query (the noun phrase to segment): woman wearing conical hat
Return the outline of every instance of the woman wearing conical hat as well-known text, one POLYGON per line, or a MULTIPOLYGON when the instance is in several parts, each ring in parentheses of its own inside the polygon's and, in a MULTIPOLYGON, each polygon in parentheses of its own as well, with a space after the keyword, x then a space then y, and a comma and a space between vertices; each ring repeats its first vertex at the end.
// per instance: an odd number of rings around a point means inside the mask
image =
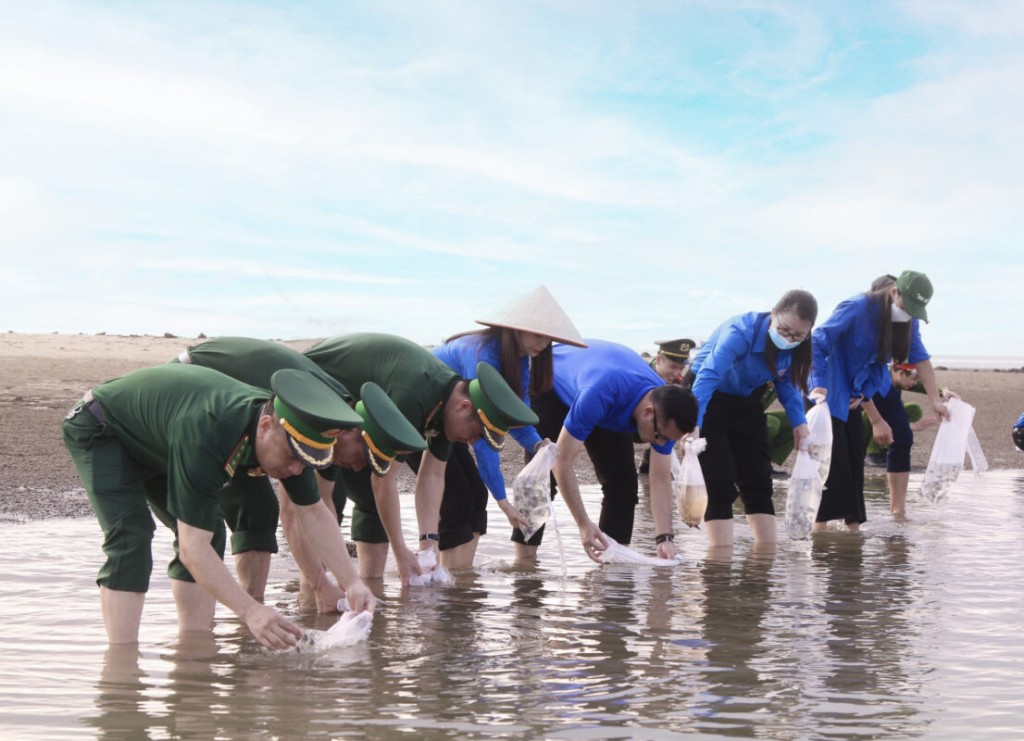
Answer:
MULTIPOLYGON (((475 377, 477 362, 485 362, 498 369, 509 385, 529 404, 530 395, 553 388, 552 342, 585 347, 580 333, 546 288, 539 286, 533 290, 477 322, 487 328, 455 335, 433 351, 435 355, 463 377, 469 379, 475 377)), ((508 500, 499 455, 485 440, 474 444, 475 463, 466 444, 456 444, 446 469, 440 526, 441 562, 449 569, 465 568, 472 565, 480 535, 486 532, 488 489, 514 528, 527 524, 508 500)), ((551 441, 542 439, 533 426, 512 429, 509 434, 527 451, 532 453, 551 441)))

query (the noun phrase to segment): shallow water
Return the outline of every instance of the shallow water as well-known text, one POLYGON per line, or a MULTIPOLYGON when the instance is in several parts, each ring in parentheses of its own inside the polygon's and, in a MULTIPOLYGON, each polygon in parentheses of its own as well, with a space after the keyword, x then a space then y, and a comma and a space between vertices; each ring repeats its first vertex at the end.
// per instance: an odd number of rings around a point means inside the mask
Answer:
MULTIPOLYGON (((773 553, 754 549, 746 526, 737 526, 737 543, 731 553, 709 553, 700 530, 678 535, 685 562, 676 569, 595 565, 584 556, 563 504, 558 511, 566 553, 565 578, 554 537, 547 537, 537 569, 514 569, 502 514, 491 512, 491 534, 482 540, 476 572, 459 575, 457 587, 430 587, 401 592, 389 577, 368 644, 325 655, 269 654, 222 607, 214 637, 178 640, 169 586, 159 567, 147 600, 140 648, 108 652, 93 579, 101 559, 99 529, 91 519, 0 525, 4 540, 0 608, 0 733, 16 738, 293 738, 316 735, 350 738, 671 738, 684 735, 778 738, 1019 738, 1024 732, 1024 572, 1024 471, 995 471, 977 480, 967 472, 943 506, 913 504, 909 523, 895 524, 888 515, 882 478, 869 478, 868 524, 862 536, 831 530, 804 542, 783 541, 773 553)), ((297 600, 297 576, 289 556, 276 556, 267 600, 306 628, 328 628, 335 617, 317 617, 297 600)), ((648 552, 649 515, 640 504, 637 546, 648 552)), ((170 549, 166 530, 159 530, 155 562, 166 562, 170 549)), ((584 488, 588 508, 596 517, 599 492, 584 488)), ((784 482, 779 482, 777 506, 784 504, 784 482)))

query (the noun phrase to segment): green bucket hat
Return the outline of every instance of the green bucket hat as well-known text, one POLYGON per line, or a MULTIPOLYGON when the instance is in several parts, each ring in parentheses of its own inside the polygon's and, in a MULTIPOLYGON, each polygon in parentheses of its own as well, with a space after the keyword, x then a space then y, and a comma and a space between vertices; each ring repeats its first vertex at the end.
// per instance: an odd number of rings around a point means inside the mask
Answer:
POLYGON ((479 362, 476 368, 477 377, 469 382, 469 394, 475 409, 483 424, 483 432, 488 445, 498 451, 503 447, 508 430, 512 427, 537 424, 539 420, 537 416, 509 386, 498 370, 485 362, 479 362))
POLYGON ((367 382, 362 385, 360 392, 360 399, 356 404, 355 410, 362 420, 363 438, 367 444, 370 464, 376 474, 382 476, 386 474, 396 456, 405 455, 426 449, 426 442, 422 436, 401 412, 380 386, 372 382, 367 382))
POLYGON ((310 372, 296 369, 280 369, 271 376, 271 384, 274 395, 274 410, 281 425, 285 429, 289 446, 296 457, 306 465, 319 469, 328 468, 332 463, 332 456, 336 435, 342 430, 361 426, 362 418, 346 404, 336 391, 310 372))
POLYGON ((901 295, 904 308, 912 317, 928 322, 926 307, 933 295, 933 287, 931 282, 925 274, 920 272, 908 270, 902 273, 896 280, 896 285, 901 295))

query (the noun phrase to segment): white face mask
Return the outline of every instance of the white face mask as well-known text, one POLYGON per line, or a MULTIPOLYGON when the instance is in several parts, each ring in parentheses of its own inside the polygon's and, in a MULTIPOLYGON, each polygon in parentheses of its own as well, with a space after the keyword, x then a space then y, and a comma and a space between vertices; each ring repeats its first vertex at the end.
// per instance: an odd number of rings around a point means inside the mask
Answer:
POLYGON ((901 308, 895 303, 891 303, 891 321, 899 323, 905 323, 911 321, 912 317, 908 312, 901 308))

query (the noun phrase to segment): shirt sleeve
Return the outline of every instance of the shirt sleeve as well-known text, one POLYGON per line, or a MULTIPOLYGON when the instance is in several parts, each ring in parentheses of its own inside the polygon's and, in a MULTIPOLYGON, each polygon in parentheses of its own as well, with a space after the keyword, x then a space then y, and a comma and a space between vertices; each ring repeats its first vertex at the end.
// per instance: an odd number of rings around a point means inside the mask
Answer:
POLYGON ((911 331, 910 346, 908 352, 908 358, 907 362, 913 364, 919 363, 930 359, 930 355, 926 349, 921 338, 919 322, 916 318, 911 321, 911 331))
POLYGON ((697 425, 702 427, 704 415, 711 397, 722 381, 724 375, 734 365, 738 358, 749 350, 749 344, 736 327, 732 326, 723 333, 705 358, 691 390, 697 400, 699 409, 697 425))
MULTIPOLYGON (((852 318, 851 300, 846 300, 839 304, 828 319, 822 324, 815 328, 812 334, 812 355, 811 388, 821 387, 827 389, 828 369, 832 349, 846 330, 852 318)), ((845 403, 849 400, 835 400, 835 403, 845 403)))
POLYGON ((568 432, 577 440, 585 441, 593 431, 607 415, 610 409, 610 399, 603 394, 599 388, 593 386, 580 389, 570 408, 563 425, 568 432))
POLYGON ((510 429, 510 434, 526 451, 532 453, 535 449, 537 445, 542 439, 534 426, 524 426, 510 429))
POLYGON ((290 500, 297 505, 304 506, 315 504, 321 499, 315 473, 313 468, 306 468, 301 474, 282 479, 281 483, 290 500))
POLYGON ((496 501, 504 500, 507 496, 504 479, 500 465, 500 455, 482 438, 475 443, 473 447, 477 467, 484 483, 496 501))
POLYGON ((793 386, 791 378, 785 379, 776 378, 774 381, 774 386, 777 392, 779 401, 784 408, 793 428, 806 423, 806 417, 804 411, 803 399, 797 388, 793 386))

